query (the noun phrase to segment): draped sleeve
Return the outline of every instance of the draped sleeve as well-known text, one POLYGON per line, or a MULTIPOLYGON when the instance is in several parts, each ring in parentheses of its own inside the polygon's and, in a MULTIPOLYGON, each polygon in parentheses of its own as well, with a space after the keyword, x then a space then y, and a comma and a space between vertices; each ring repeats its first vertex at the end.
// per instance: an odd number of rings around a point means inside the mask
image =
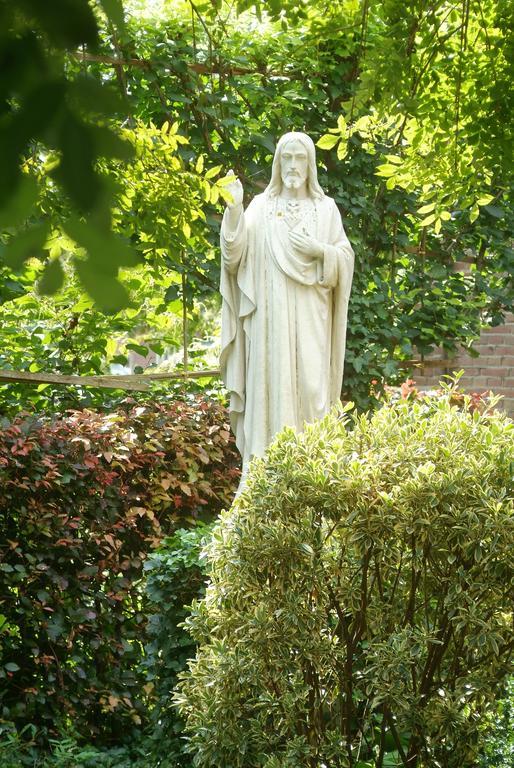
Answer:
POLYGON ((222 378, 229 395, 229 406, 231 425, 236 438, 236 444, 241 454, 245 456, 244 418, 246 403, 246 364, 249 341, 245 329, 245 323, 255 310, 256 304, 254 284, 254 263, 258 237, 257 232, 262 229, 262 223, 258 224, 262 203, 261 196, 256 196, 239 218, 236 229, 231 231, 228 226, 228 217, 225 210, 220 233, 221 262, 220 291, 222 298, 222 323, 220 365, 222 378))
POLYGON ((348 301, 352 282, 354 262, 354 253, 344 229, 340 213, 333 199, 326 198, 329 208, 328 242, 324 242, 324 249, 323 258, 319 265, 319 272, 318 279, 321 285, 332 288, 343 285, 348 301))
POLYGON ((332 325, 330 399, 333 404, 340 398, 342 388, 346 343, 348 306, 354 271, 354 251, 346 235, 338 208, 333 199, 326 198, 326 204, 330 206, 329 225, 324 247, 324 254, 320 284, 333 289, 332 325))

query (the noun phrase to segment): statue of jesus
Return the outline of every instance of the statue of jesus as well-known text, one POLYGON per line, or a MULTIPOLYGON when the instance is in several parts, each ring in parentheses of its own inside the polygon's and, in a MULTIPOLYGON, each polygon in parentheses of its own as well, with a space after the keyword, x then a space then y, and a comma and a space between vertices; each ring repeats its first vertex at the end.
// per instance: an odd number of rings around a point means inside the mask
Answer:
POLYGON ((243 475, 251 458, 262 455, 275 434, 287 425, 301 431, 305 423, 323 417, 340 396, 342 384, 348 304, 353 274, 354 254, 343 227, 340 214, 333 199, 325 195, 318 182, 313 141, 305 133, 291 132, 280 137, 274 156, 270 183, 262 194, 258 194, 243 211, 243 186, 235 176, 227 186, 232 198, 225 211, 221 228, 221 254, 222 334, 220 362, 223 380, 230 396, 230 415, 237 446, 243 458, 243 475))

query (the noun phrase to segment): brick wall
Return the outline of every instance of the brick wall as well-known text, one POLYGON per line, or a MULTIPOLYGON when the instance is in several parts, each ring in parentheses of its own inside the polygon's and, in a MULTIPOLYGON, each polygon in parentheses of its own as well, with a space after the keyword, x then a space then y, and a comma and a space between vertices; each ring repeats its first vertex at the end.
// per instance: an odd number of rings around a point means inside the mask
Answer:
POLYGON ((501 405, 509 414, 514 416, 514 315, 508 315, 504 325, 484 330, 479 340, 474 346, 480 357, 474 358, 463 352, 459 352, 457 356, 439 361, 443 356, 440 350, 427 359, 427 365, 421 370, 415 371, 411 374, 420 389, 437 385, 443 374, 450 374, 454 371, 464 369, 465 373, 461 380, 462 387, 468 391, 481 392, 492 390, 496 394, 505 396, 501 405))

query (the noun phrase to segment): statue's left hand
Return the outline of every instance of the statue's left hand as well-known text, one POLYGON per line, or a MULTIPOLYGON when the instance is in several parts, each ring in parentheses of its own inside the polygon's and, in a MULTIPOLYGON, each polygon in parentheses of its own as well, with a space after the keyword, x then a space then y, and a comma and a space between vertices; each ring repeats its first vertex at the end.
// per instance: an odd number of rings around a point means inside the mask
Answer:
POLYGON ((317 259, 322 259, 324 252, 323 245, 318 240, 307 235, 296 232, 290 232, 289 237, 294 247, 302 254, 317 259))

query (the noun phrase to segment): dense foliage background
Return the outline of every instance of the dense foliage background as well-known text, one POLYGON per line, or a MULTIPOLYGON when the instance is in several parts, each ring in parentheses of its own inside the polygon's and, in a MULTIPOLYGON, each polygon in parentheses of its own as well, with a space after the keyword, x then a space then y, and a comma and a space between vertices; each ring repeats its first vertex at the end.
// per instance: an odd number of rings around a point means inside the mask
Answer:
POLYGON ((104 372, 111 362, 123 362, 133 344, 160 352, 182 347, 183 303, 190 321, 189 336, 209 334, 201 320, 207 302, 216 312, 218 271, 216 246, 225 172, 232 167, 245 183, 247 199, 265 185, 276 138, 290 128, 306 130, 318 142, 321 182, 340 207, 358 259, 351 301, 345 391, 363 407, 371 404, 369 381, 398 377, 400 366, 438 346, 471 345, 483 323, 498 323, 513 301, 512 145, 514 32, 510 3, 468 0, 456 6, 445 1, 389 2, 345 0, 328 3, 239 3, 237 9, 220 2, 126 2, 125 15, 118 0, 88 6, 85 0, 60 0, 46 8, 28 1, 20 4, 1 3, 0 57, 7 66, 2 84, 3 118, 0 145, 6 160, 0 216, 3 225, 1 319, 9 336, 2 355, 4 367, 84 373, 104 372), (56 303, 39 297, 57 292, 56 303))

